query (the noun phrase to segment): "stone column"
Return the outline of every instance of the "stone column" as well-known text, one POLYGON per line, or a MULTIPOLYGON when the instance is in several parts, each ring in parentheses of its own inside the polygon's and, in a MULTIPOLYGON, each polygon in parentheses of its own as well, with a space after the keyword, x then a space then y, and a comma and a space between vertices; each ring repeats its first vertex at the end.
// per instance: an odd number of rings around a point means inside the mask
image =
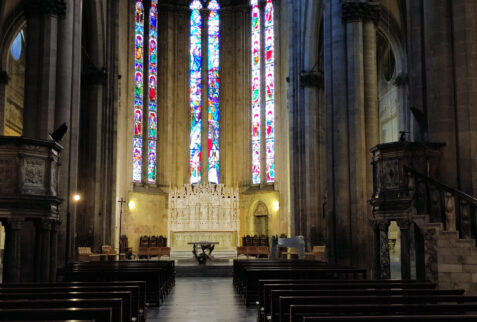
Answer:
POLYGON ((373 245, 374 256, 373 269, 373 277, 376 281, 377 280, 381 278, 381 274, 380 255, 380 236, 379 223, 375 220, 371 221, 371 223, 373 230, 374 234, 373 245))
MULTIPOLYGON (((365 145, 366 152, 379 143, 379 118, 378 95, 377 64, 376 41, 376 25, 379 19, 379 4, 372 2, 368 4, 367 12, 368 16, 363 25, 363 44, 364 86, 365 132, 366 147, 365 145)), ((366 162, 367 184, 367 200, 373 190, 373 185, 372 166, 370 161, 366 162)))
POLYGON ((379 259, 380 257, 380 279, 388 279, 391 277, 390 270, 389 242, 388 235, 389 221, 384 220, 378 223, 379 234, 380 246, 379 259))
POLYGON ((443 148, 442 159, 440 165, 440 173, 442 177, 442 182, 460 189, 460 184, 459 161, 456 148, 457 144, 456 137, 455 102, 454 95, 455 91, 453 78, 453 61, 450 11, 448 0, 435 0, 431 1, 422 1, 424 32, 424 47, 426 92, 427 104, 427 120, 429 128, 429 141, 443 142, 447 145, 443 148))
POLYGON ((324 38, 325 94, 327 126, 328 133, 327 138, 327 166, 329 170, 327 174, 328 202, 330 229, 330 259, 342 264, 349 265, 351 256, 351 237, 349 187, 349 174, 348 125, 346 87, 346 53, 345 30, 342 18, 342 6, 339 1, 327 0, 325 4, 324 17, 324 38))
POLYGON ((71 203, 71 194, 77 190, 78 154, 79 132, 79 118, 81 75, 81 33, 82 11, 82 0, 66 0, 66 16, 58 20, 58 43, 56 85, 56 103, 54 127, 56 128, 65 122, 69 129, 60 144, 65 148, 62 154, 62 165, 58 174, 60 178, 58 190, 60 196, 64 201, 60 211, 60 217, 65 223, 61 230, 62 239, 60 257, 60 262, 64 262, 68 258, 74 255, 74 248, 73 237, 76 230, 76 209, 71 203))
POLYGON ((410 225, 410 221, 407 219, 401 219, 396 221, 400 229, 401 235, 401 279, 411 279, 411 267, 410 244, 410 237, 409 233, 410 225))
POLYGON ((36 282, 45 282, 49 281, 50 275, 50 249, 51 221, 47 219, 42 219, 36 223, 36 234, 37 238, 36 251, 36 264, 37 266, 36 271, 36 282))
MULTIPOLYGON (((50 246, 50 262, 49 267, 50 271, 49 272, 49 282, 56 282, 57 265, 58 261, 57 259, 58 255, 58 230, 60 226, 61 221, 52 221, 51 225, 50 246)), ((74 252, 71 256, 72 257, 74 256, 74 252)))
POLYGON ((23 135, 27 137, 41 139, 48 139, 48 133, 54 130, 55 105, 56 81, 58 16, 64 16, 66 7, 65 2, 61 0, 54 1, 50 0, 27 0, 25 3, 25 11, 27 19, 27 31, 28 39, 26 53, 25 89, 24 104, 24 130, 23 135))
POLYGON ((13 283, 20 282, 21 278, 21 234, 24 222, 23 218, 14 218, 8 220, 6 224, 5 230, 6 234, 4 259, 3 280, 4 283, 13 283))

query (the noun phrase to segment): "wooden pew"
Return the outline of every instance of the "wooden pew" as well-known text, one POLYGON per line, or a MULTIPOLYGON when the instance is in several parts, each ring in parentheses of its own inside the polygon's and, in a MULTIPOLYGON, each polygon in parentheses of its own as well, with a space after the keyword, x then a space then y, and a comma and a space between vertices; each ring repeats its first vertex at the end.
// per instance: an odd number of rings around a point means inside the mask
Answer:
POLYGON ((111 308, 111 315, 112 321, 127 322, 126 318, 128 317, 123 316, 122 303, 122 298, 107 298, 103 299, 99 298, 94 299, 47 299, 27 300, 23 299, 17 300, 0 300, 0 309, 26 309, 69 308, 76 308, 80 309, 87 308, 111 308))
POLYGON ((244 282, 242 294, 246 304, 255 303, 258 299, 258 280, 266 278, 276 279, 281 278, 287 279, 292 278, 315 279, 339 279, 343 276, 347 279, 360 279, 366 275, 366 270, 343 268, 330 268, 308 267, 310 268, 300 267, 296 268, 290 267, 274 267, 272 268, 263 268, 257 269, 253 268, 247 269, 247 274, 244 282))
POLYGON ((61 272, 66 281, 111 281, 144 280, 146 283, 146 303, 149 305, 158 306, 168 293, 175 283, 175 267, 173 261, 118 261, 116 262, 101 262, 79 263, 74 263, 67 267, 61 272))
MULTIPOLYGON (((445 295, 411 295, 389 296, 379 296, 370 295, 365 296, 279 296, 279 317, 281 317, 283 321, 289 321, 289 314, 291 305, 329 305, 329 306, 337 304, 348 305, 362 305, 399 304, 424 304, 451 303, 458 304, 460 303, 477 304, 477 296, 445 295)), ((302 318, 305 322, 305 317, 302 318)))
POLYGON ((77 285, 71 286, 65 285, 67 286, 46 286, 20 287, 0 288, 0 296, 4 294, 7 298, 9 294, 30 293, 59 293, 82 292, 102 292, 107 294, 110 292, 119 291, 130 292, 131 294, 130 301, 131 317, 140 320, 139 303, 139 286, 126 285, 128 286, 120 285, 97 286, 85 285, 77 285))
POLYGON ((0 309, 0 321, 53 321, 76 320, 86 320, 100 322, 113 322, 111 308, 45 308, 47 309, 39 308, 33 308, 29 309, 0 309))
POLYGON ((316 317, 304 317, 303 322, 340 322, 359 321, 382 322, 396 321, 409 322, 442 322, 477 321, 477 315, 471 314, 473 315, 419 315, 399 315, 391 316, 387 315, 381 316, 338 316, 316 317))
POLYGON ((340 304, 330 305, 290 305, 290 317, 289 321, 294 322, 302 322, 304 317, 304 316, 333 315, 372 315, 390 315, 407 314, 416 315, 424 314, 428 315, 437 314, 477 314, 477 305, 473 303, 471 304, 453 304, 447 303, 431 304, 426 303, 422 304, 403 304, 398 306, 390 304, 376 304, 344 305, 340 304))
MULTIPOLYGON (((352 295, 354 290, 357 294, 361 290, 378 290, 382 292, 389 290, 404 290, 411 289, 411 291, 418 290, 434 290, 436 284, 428 283, 408 283, 404 282, 400 283, 386 283, 370 281, 342 281, 336 281, 334 284, 331 280, 319 283, 299 283, 277 284, 263 284, 262 290, 260 294, 261 298, 259 302, 259 320, 264 320, 265 316, 270 315, 272 307, 277 307, 278 303, 278 298, 272 298, 272 291, 279 291, 284 292, 289 289, 291 294, 285 294, 288 295, 294 295, 292 291, 312 290, 310 291, 327 290, 334 290, 349 291, 352 295), (412 288, 414 284, 427 287, 428 288, 412 288)), ((463 295, 463 290, 456 291, 451 291, 450 294, 459 295, 463 295)))
POLYGON ((69 286, 105 286, 103 287, 112 286, 134 286, 139 288, 139 293, 133 292, 133 301, 137 301, 139 304, 139 317, 142 317, 144 315, 145 305, 145 281, 107 281, 103 282, 97 281, 99 282, 67 282, 45 283, 16 283, 0 284, 0 289, 5 288, 43 287, 59 288, 69 286))
POLYGON ((267 320, 278 321, 286 321, 289 313, 289 307, 282 307, 280 300, 282 297, 295 296, 293 297, 318 296, 338 297, 343 296, 367 297, 404 296, 428 296, 451 295, 455 296, 464 294, 464 290, 437 290, 429 289, 419 290, 405 289, 397 290, 393 289, 389 290, 381 289, 329 289, 310 289, 296 290, 272 290, 269 303, 265 302, 265 313, 267 316, 267 320))
POLYGON ((124 321, 132 321, 133 319, 131 304, 131 291, 109 291, 107 292, 53 292, 43 293, 39 292, 27 293, 23 292, 19 293, 0 293, 0 301, 5 301, 20 300, 24 301, 33 300, 50 300, 63 299, 61 300, 70 299, 109 299, 120 298, 122 302, 123 318, 124 321))
POLYGON ((368 280, 370 281, 362 280, 338 280, 298 279, 264 279, 258 281, 259 297, 257 305, 262 306, 265 294, 265 285, 268 285, 268 289, 282 289, 291 288, 295 285, 306 284, 321 284, 325 286, 328 284, 333 284, 340 288, 360 288, 367 287, 379 289, 388 289, 392 288, 407 289, 436 289, 436 284, 428 282, 420 282, 413 280, 368 280))

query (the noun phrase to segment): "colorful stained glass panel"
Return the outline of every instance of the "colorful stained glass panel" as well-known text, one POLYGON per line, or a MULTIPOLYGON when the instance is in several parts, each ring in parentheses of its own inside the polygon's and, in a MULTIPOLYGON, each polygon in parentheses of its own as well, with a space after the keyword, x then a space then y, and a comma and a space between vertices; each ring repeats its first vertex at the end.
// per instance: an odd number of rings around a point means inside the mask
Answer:
POLYGON ((265 55, 265 85, 266 89, 265 96, 266 130, 266 182, 274 182, 275 178, 275 142, 274 99, 274 53, 275 49, 274 44, 274 13, 272 0, 267 0, 267 3, 265 7, 265 55))
POLYGON ((133 182, 141 182, 142 174, 142 143, 143 105, 143 83, 144 79, 143 75, 144 71, 143 68, 144 46, 144 6, 142 0, 137 0, 135 8, 135 78, 134 82, 135 88, 134 115, 134 127, 133 150, 133 182))
POLYGON ((261 182, 261 154, 260 150, 261 138, 261 133, 260 129, 261 125, 261 49, 261 34, 260 11, 257 0, 251 0, 252 9, 251 26, 251 71, 252 75, 251 86, 251 98, 252 106, 251 110, 252 116, 252 183, 257 184, 261 182))

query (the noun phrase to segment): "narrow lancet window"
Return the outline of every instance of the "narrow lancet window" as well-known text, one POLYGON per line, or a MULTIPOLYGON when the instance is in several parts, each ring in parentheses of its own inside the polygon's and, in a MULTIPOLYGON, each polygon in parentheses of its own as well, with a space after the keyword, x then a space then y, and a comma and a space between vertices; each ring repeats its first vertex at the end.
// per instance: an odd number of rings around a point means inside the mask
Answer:
POLYGON ((260 149, 261 141, 261 63, 261 35, 260 10, 258 6, 258 0, 251 0, 252 10, 252 23, 251 27, 252 33, 251 54, 251 64, 252 80, 251 85, 252 91, 252 95, 251 99, 252 103, 252 174, 252 184, 259 184, 261 181, 261 153, 260 149))
POLYGON ((201 151, 202 147, 201 140, 202 120, 201 116, 202 108, 202 47, 201 41, 202 25, 202 20, 200 10, 203 7, 200 0, 193 0, 190 6, 191 11, 190 24, 190 109, 191 117, 190 140, 190 184, 201 183, 201 151))
POLYGON ((220 151, 219 146, 220 131, 219 124, 219 89, 220 33, 219 3, 215 0, 209 2, 208 9, 210 10, 208 18, 208 179, 209 183, 219 183, 219 177, 220 173, 219 168, 219 163, 220 159, 219 154, 220 151))
POLYGON ((141 182, 142 174, 142 151, 143 141, 142 137, 143 115, 143 79, 144 35, 144 6, 142 0, 136 1, 135 28, 135 88, 134 111, 134 127, 133 150, 133 182, 141 182))

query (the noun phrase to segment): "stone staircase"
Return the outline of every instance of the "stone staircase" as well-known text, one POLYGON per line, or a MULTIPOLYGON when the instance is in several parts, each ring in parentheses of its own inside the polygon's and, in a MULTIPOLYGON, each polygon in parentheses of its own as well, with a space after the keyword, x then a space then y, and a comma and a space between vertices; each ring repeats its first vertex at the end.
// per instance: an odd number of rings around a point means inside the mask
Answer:
POLYGON ((426 266, 431 265, 429 261, 435 261, 435 268, 437 276, 438 287, 441 289, 465 289, 467 295, 477 295, 477 249, 474 239, 460 239, 458 231, 445 231, 442 223, 430 223, 427 215, 414 216, 416 225, 421 229, 431 233, 434 240, 432 243, 435 249, 429 249, 428 243, 425 247, 426 266), (428 253, 435 253, 434 260, 428 260, 433 255, 428 253))

